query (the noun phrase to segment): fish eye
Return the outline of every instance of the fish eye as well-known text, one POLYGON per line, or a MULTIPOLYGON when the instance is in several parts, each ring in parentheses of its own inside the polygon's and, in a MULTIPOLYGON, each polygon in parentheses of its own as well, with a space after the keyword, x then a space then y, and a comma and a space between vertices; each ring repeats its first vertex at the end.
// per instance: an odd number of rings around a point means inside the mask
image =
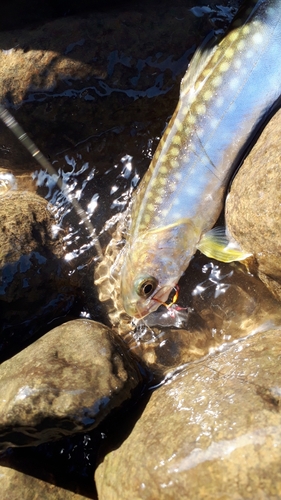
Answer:
POLYGON ((150 277, 142 278, 137 282, 136 291, 139 296, 143 298, 148 298, 156 289, 158 284, 158 280, 156 278, 149 276, 150 277))

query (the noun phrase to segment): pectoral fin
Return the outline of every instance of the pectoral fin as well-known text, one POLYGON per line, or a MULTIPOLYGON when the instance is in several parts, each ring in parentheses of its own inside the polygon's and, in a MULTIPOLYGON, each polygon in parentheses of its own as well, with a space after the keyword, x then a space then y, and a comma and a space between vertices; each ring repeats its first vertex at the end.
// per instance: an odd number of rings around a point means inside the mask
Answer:
POLYGON ((224 262, 228 263, 234 261, 238 261, 243 260, 251 256, 253 254, 243 251, 237 243, 230 242, 226 235, 224 228, 219 227, 215 227, 203 235, 197 247, 203 254, 211 258, 224 262))

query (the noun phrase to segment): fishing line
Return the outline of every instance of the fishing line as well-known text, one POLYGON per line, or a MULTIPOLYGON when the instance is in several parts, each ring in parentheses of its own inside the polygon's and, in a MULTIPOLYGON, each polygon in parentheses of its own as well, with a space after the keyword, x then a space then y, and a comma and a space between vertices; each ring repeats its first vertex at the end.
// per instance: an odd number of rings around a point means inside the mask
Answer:
POLYGON ((95 230, 87 215, 75 198, 71 198, 67 192, 64 184, 61 178, 59 177, 57 172, 51 164, 30 138, 24 131, 20 125, 5 107, 0 104, 0 117, 4 124, 13 132, 16 137, 24 146, 35 159, 55 180, 56 184, 67 200, 73 207, 80 220, 83 222, 88 232, 90 237, 95 237, 92 244, 94 245, 98 255, 98 259, 101 259, 103 255, 100 243, 95 235, 95 230))

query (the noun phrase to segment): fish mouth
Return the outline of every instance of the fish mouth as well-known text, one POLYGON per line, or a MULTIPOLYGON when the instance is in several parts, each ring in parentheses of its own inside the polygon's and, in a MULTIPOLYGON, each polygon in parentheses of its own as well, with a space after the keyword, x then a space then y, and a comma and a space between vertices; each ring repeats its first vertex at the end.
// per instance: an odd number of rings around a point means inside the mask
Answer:
POLYGON ((164 303, 164 306, 168 298, 175 285, 166 286, 168 285, 166 285, 160 289, 152 296, 150 300, 152 300, 156 302, 156 306, 158 302, 158 308, 161 304, 163 305, 164 303))
POLYGON ((132 302, 127 301, 124 305, 125 310, 129 316, 137 319, 141 319, 145 317, 151 313, 157 310, 161 305, 165 304, 165 303, 174 287, 174 285, 167 285, 157 290, 154 295, 149 298, 143 303, 142 301, 141 305, 139 299, 132 302))

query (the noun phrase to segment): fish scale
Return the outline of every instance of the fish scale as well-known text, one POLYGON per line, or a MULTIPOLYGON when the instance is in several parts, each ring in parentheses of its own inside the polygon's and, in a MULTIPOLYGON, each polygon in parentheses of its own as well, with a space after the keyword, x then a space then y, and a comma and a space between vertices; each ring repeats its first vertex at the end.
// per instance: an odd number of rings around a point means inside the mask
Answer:
POLYGON ((227 186, 255 135, 268 118, 281 93, 281 64, 279 64, 281 51, 281 2, 277 0, 247 1, 232 23, 228 32, 220 41, 208 39, 195 54, 181 84, 179 103, 161 139, 149 168, 134 195, 132 206, 132 218, 125 248, 124 262, 121 273, 121 290, 125 309, 130 316, 142 317, 157 308, 160 302, 165 300, 187 267, 197 248, 207 255, 227 262, 245 258, 251 254, 231 245, 219 231, 211 231, 222 209, 227 186))

